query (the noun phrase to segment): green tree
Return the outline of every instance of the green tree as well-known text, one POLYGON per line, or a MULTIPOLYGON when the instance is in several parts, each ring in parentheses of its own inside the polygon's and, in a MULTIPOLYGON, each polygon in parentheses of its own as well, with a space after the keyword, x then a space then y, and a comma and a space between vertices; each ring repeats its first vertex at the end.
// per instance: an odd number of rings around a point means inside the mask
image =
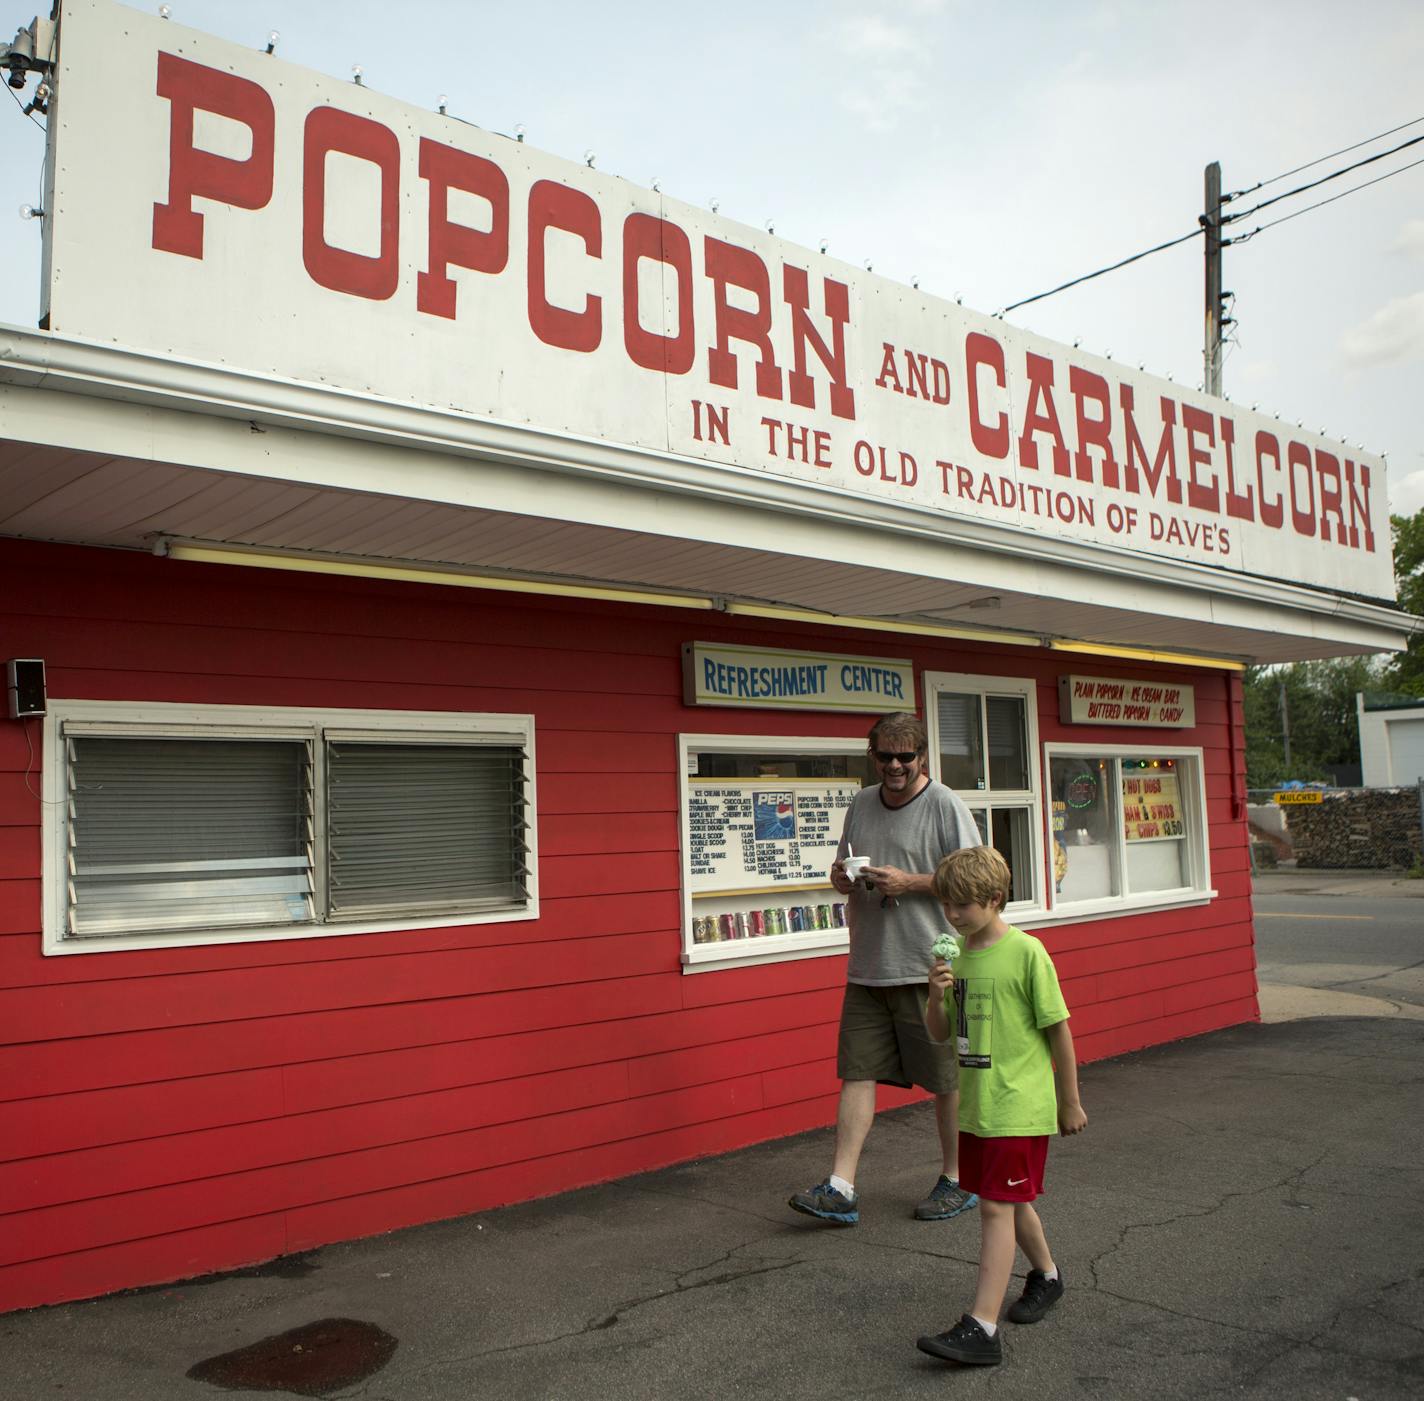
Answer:
POLYGON ((1248 788, 1274 788, 1287 781, 1330 782, 1335 769, 1359 764, 1359 743, 1356 693, 1379 687, 1380 663, 1370 656, 1295 663, 1287 666, 1248 668, 1243 687, 1248 788), (1285 757, 1287 725, 1289 734, 1290 762, 1285 757))
MULTIPOLYGON (((1394 570, 1399 605, 1419 618, 1424 618, 1424 508, 1411 517, 1391 516, 1394 570)), ((1424 633, 1414 633, 1406 651, 1395 655, 1384 669, 1380 682, 1386 689, 1424 698, 1424 633)))
MULTIPOLYGON (((1248 788, 1273 788, 1290 781, 1330 781, 1333 770, 1360 762, 1356 692, 1379 689, 1424 697, 1424 633, 1415 633, 1406 651, 1385 660, 1363 657, 1304 662, 1283 666, 1247 668, 1243 688, 1248 788), (1286 725, 1289 729, 1290 762, 1286 763, 1286 725)), ((1424 513, 1423 509, 1411 517, 1391 516, 1394 569, 1399 607, 1424 619, 1424 513)))

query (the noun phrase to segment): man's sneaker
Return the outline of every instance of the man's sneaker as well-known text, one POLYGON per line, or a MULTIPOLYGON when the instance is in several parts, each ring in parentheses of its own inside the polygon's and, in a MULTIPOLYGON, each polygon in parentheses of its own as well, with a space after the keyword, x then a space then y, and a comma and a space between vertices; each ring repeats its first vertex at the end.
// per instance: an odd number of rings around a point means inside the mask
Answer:
POLYGON ((1064 1284, 1061 1271, 1056 1279, 1049 1280, 1042 1271, 1031 1269, 1028 1274, 1022 1296, 1008 1309, 1007 1318, 1016 1323, 1026 1324, 1038 1322, 1064 1294, 1064 1284))
POLYGON ((998 1331, 991 1338, 976 1319, 966 1313, 952 1329, 940 1334, 923 1336, 917 1339, 916 1347, 921 1351, 941 1359, 971 1365, 998 1365, 1002 1360, 1002 1349, 998 1331))
POLYGON ((857 1224, 859 1219, 858 1193, 848 1198, 825 1181, 805 1191, 794 1194, 789 1200, 790 1207, 795 1211, 837 1224, 849 1226, 857 1224))
POLYGON ((925 1221, 949 1219, 978 1206, 978 1196, 965 1190, 945 1175, 941 1175, 928 1198, 916 1205, 914 1215, 916 1219, 925 1221))

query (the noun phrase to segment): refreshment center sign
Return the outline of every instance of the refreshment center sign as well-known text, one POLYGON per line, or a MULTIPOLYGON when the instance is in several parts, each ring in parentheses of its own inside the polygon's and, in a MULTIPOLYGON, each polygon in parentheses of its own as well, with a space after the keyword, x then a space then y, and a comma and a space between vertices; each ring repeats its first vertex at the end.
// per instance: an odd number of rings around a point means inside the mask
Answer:
POLYGON ((768 709, 852 711, 878 714, 916 709, 912 662, 907 660, 760 648, 742 648, 699 642, 683 644, 684 702, 689 705, 731 706, 768 709))
POLYGON ((1386 476, 1380 459, 1186 388, 1046 340, 593 169, 537 152, 519 142, 102 0, 64 0, 50 132, 53 187, 46 224, 50 330, 638 449, 665 461, 690 458, 797 481, 856 500, 867 497, 1051 536, 1207 565, 1392 599, 1386 476))

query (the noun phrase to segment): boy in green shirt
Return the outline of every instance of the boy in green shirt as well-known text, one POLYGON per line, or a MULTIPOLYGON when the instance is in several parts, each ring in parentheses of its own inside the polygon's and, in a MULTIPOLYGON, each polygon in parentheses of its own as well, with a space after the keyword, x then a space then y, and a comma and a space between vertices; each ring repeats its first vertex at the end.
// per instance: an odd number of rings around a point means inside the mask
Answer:
POLYGON ((1016 1244, 1031 1264, 1022 1296, 1009 1308, 1008 1317, 1019 1324, 1037 1322, 1062 1295, 1064 1287, 1033 1202, 1042 1190, 1049 1135, 1080 1133, 1088 1121, 1079 1101, 1076 1064, 1067 1011, 1052 962, 1040 941, 1007 924, 1001 916, 1012 885, 1008 864, 995 848, 982 845, 953 852, 938 864, 931 887, 963 944, 953 967, 939 958, 930 973, 925 1020, 931 1038, 941 1043, 956 1035, 960 1074, 960 1182, 981 1198, 981 1257, 973 1309, 947 1332, 919 1337, 918 1349, 945 1360, 990 1366, 1003 1360, 997 1321, 1012 1271, 1016 1244))

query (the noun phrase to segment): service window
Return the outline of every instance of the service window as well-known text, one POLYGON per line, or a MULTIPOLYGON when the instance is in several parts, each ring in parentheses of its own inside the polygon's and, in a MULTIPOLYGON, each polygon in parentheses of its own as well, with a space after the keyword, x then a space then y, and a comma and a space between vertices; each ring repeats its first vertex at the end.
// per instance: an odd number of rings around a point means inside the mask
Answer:
POLYGON ((768 736, 686 735, 680 737, 683 924, 683 963, 690 970, 842 951, 848 946, 845 904, 828 879, 850 800, 872 778, 864 739, 799 739, 768 736))
POLYGON ((1003 853, 1014 877, 1009 910, 1020 911, 1043 905, 1039 833, 1041 829, 1035 686, 1031 679, 994 677, 927 672, 923 678, 930 742, 931 774, 956 792, 973 814, 983 840, 1003 853))
POLYGON ((59 703, 47 717, 46 952, 72 952, 349 932, 532 917, 537 914, 532 718, 524 716, 59 703))
POLYGON ((1199 896, 1207 891, 1209 880, 1201 754, 1199 750, 1048 745, 1048 760, 1055 909, 1108 903, 1138 905, 1199 896))

